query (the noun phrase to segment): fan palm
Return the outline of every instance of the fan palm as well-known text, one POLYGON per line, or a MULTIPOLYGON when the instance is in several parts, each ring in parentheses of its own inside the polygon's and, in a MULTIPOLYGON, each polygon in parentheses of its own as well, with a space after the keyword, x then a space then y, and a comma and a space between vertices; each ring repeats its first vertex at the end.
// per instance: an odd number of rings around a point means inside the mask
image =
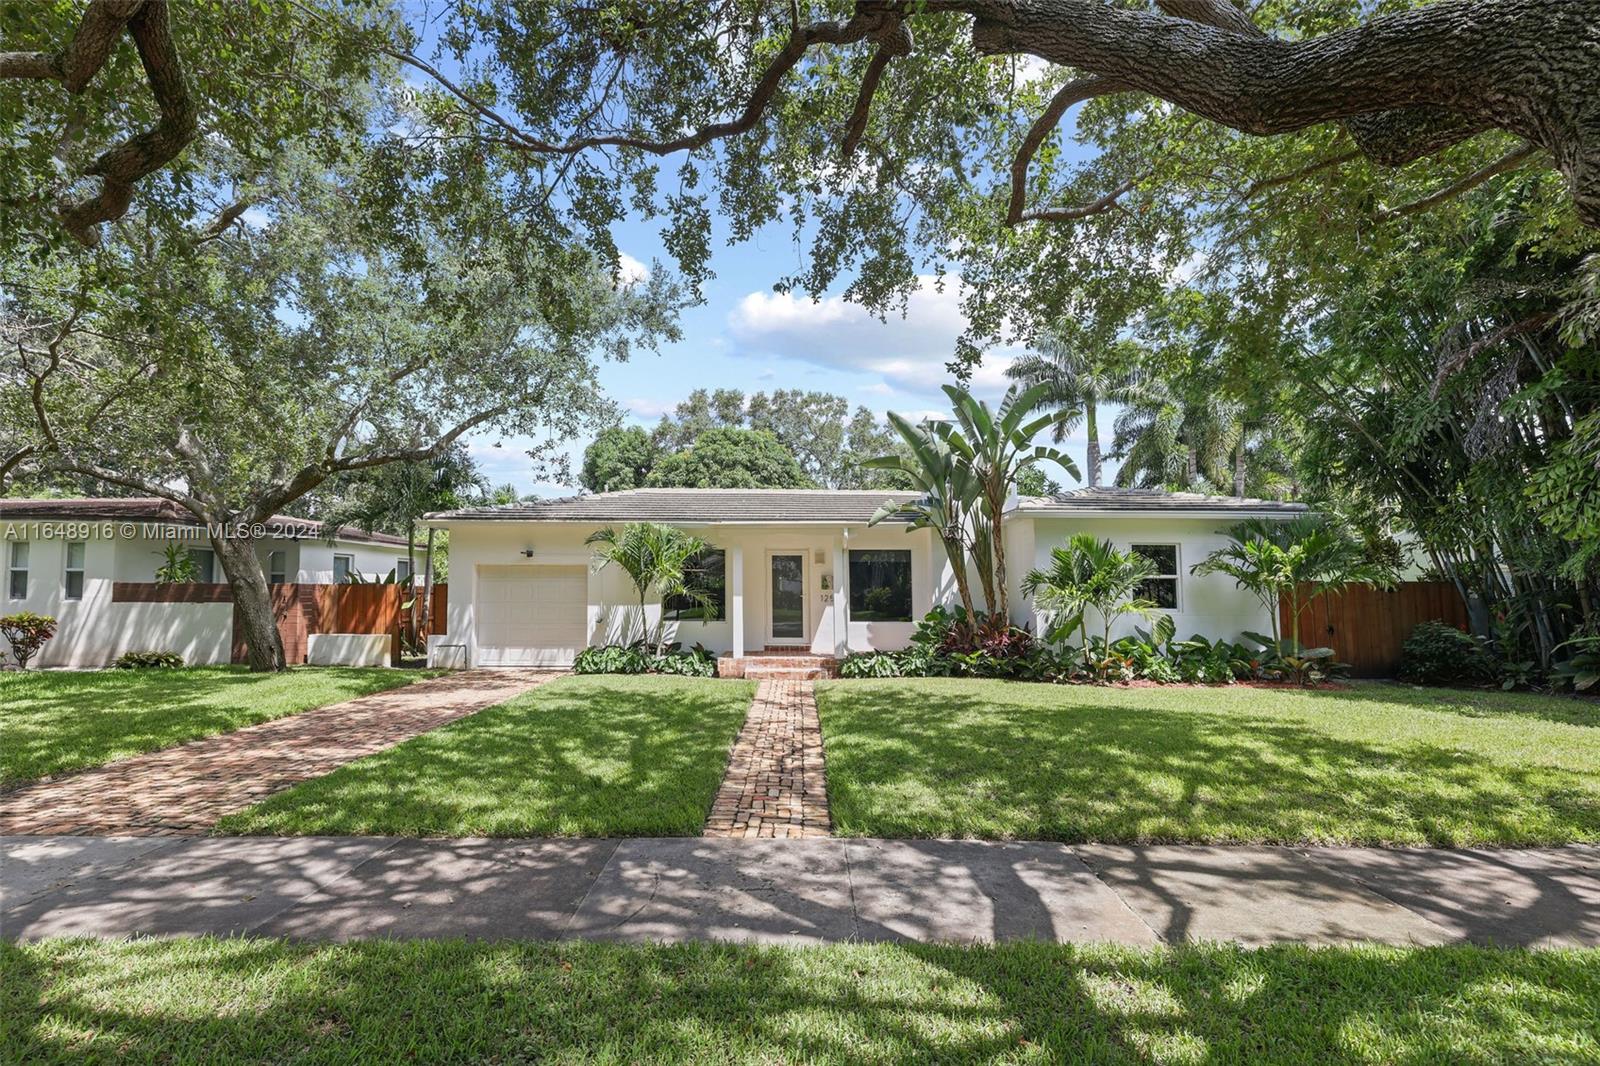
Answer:
POLYGON ((1063 416, 1054 426, 1053 439, 1058 444, 1082 423, 1086 431, 1087 486, 1096 488, 1101 482, 1102 454, 1098 417, 1100 403, 1127 400, 1139 381, 1131 351, 1091 352, 1087 347, 1072 342, 1060 333, 1053 333, 1040 340, 1038 351, 1021 356, 1005 372, 1024 389, 1046 388, 1039 403, 1056 408, 1063 416))
MULTIPOLYGON (((715 602, 706 592, 691 585, 688 579, 691 561, 709 547, 703 540, 677 527, 659 522, 628 523, 621 531, 608 527, 591 534, 584 543, 597 546, 593 568, 597 572, 614 565, 622 570, 633 585, 639 599, 640 641, 651 641, 651 635, 647 619, 646 604, 650 589, 655 588, 659 601, 669 597, 686 598, 708 612, 715 602)), ((659 655, 664 645, 665 620, 664 613, 658 620, 653 642, 659 655)))

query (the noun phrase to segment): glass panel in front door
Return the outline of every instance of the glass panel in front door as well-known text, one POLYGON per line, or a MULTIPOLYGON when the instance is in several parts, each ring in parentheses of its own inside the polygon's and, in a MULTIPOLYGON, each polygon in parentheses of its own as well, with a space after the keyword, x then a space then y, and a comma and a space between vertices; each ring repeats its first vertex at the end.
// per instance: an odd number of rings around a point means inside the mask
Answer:
POLYGON ((804 640, 804 556, 799 554, 771 555, 771 580, 772 638, 778 640, 804 640))

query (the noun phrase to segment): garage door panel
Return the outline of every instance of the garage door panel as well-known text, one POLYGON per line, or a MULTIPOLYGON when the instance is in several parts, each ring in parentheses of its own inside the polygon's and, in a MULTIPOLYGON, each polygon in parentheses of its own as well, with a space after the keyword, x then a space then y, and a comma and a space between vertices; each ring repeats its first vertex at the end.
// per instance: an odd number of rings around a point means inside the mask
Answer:
POLYGON ((568 666, 586 643, 587 615, 587 568, 579 566, 515 565, 479 567, 476 636, 479 664, 487 666, 568 666))

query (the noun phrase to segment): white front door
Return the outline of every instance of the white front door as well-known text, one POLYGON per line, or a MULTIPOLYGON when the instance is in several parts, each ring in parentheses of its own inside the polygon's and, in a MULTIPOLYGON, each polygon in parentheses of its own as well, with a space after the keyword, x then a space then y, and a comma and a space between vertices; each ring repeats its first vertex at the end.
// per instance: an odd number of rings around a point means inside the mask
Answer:
POLYGON ((769 618, 768 637, 771 644, 796 644, 809 645, 810 641, 807 625, 807 607, 806 580, 807 558, 804 551, 773 551, 768 553, 768 592, 769 618))

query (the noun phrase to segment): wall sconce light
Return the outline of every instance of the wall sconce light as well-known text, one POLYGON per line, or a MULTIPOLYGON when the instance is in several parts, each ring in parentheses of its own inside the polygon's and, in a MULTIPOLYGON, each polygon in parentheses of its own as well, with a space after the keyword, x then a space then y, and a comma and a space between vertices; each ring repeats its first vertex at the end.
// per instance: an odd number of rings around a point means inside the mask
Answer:
POLYGON ((532 548, 526 548, 521 551, 521 555, 526 558, 532 558, 536 551, 532 548))

